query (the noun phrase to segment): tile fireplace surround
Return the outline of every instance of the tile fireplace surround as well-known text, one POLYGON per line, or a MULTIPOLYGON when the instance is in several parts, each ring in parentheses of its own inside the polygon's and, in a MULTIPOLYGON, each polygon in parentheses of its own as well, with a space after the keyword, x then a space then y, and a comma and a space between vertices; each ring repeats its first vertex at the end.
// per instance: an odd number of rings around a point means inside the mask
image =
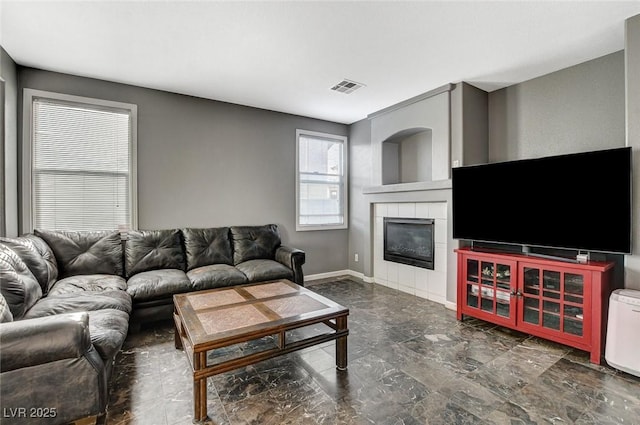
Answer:
POLYGON ((423 298, 431 300, 442 304, 446 304, 447 278, 447 202, 406 202, 401 203, 374 203, 375 223, 373 241, 373 266, 375 283, 423 298), (398 218, 429 218, 434 219, 434 270, 430 270, 413 266, 383 260, 383 221, 383 217, 398 218))

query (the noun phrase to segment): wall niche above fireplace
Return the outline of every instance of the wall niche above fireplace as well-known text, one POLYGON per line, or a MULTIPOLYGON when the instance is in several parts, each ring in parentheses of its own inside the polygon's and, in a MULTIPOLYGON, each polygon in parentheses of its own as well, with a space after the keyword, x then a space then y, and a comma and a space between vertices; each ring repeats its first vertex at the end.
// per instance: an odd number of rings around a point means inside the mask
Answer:
POLYGON ((424 182, 433 180, 432 173, 432 129, 419 127, 400 131, 382 142, 382 185, 403 183, 424 182))
POLYGON ((370 115, 371 124, 372 170, 372 185, 392 186, 446 180, 450 179, 450 157, 451 147, 450 114, 451 106, 450 95, 453 85, 449 84, 370 115))

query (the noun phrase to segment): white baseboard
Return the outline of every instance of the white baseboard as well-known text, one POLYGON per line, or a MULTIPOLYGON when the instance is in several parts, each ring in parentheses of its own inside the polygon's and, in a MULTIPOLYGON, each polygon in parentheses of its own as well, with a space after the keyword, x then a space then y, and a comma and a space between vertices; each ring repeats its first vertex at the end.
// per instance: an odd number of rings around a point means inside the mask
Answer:
POLYGON ((457 304, 453 302, 449 301, 446 301, 444 304, 445 308, 446 308, 450 310, 457 311, 457 304))
POLYGON ((362 273, 351 270, 347 270, 347 274, 351 276, 362 280, 367 283, 374 283, 374 281, 373 277, 370 277, 366 276, 362 273))
POLYGON ((311 283, 316 280, 334 278, 347 275, 360 279, 367 283, 373 283, 373 278, 371 277, 364 276, 364 274, 362 273, 347 269, 341 270, 330 272, 316 274, 305 276, 305 283, 311 283))

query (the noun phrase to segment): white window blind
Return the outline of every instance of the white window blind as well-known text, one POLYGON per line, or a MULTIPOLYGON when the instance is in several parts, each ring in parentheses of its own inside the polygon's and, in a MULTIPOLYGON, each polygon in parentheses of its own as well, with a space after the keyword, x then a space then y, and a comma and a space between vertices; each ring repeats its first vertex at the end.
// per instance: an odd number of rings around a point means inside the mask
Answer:
POLYGON ((114 109, 88 104, 73 103, 44 98, 33 98, 32 113, 32 208, 34 228, 84 231, 89 230, 127 229, 132 227, 132 113, 128 110, 114 109))
POLYGON ((310 230, 347 228, 346 158, 346 137, 298 130, 297 161, 297 230, 310 230))

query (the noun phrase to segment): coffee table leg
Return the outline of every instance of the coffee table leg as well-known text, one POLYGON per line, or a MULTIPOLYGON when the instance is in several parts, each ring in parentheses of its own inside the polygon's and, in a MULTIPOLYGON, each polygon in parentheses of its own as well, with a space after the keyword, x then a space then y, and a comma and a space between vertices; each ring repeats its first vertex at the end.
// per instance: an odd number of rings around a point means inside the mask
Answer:
POLYGON ((180 333, 177 327, 175 327, 174 332, 174 345, 176 349, 178 349, 182 350, 183 349, 183 345, 180 333))
MULTIPOLYGON (((202 378, 200 379, 194 379, 194 423, 203 422, 207 417, 207 397, 206 378, 202 378)), ((206 366, 206 353, 194 353, 194 370, 197 371, 206 366)))
POLYGON ((182 320, 178 314, 178 313, 174 306, 174 345, 176 349, 183 349, 183 346, 181 336, 181 329, 178 328, 182 327, 182 320))
MULTIPOLYGON (((336 343, 336 365, 338 370, 347 370, 347 335, 337 338, 336 343)), ((347 316, 343 316, 336 318, 336 330, 339 332, 347 329, 347 316)))

